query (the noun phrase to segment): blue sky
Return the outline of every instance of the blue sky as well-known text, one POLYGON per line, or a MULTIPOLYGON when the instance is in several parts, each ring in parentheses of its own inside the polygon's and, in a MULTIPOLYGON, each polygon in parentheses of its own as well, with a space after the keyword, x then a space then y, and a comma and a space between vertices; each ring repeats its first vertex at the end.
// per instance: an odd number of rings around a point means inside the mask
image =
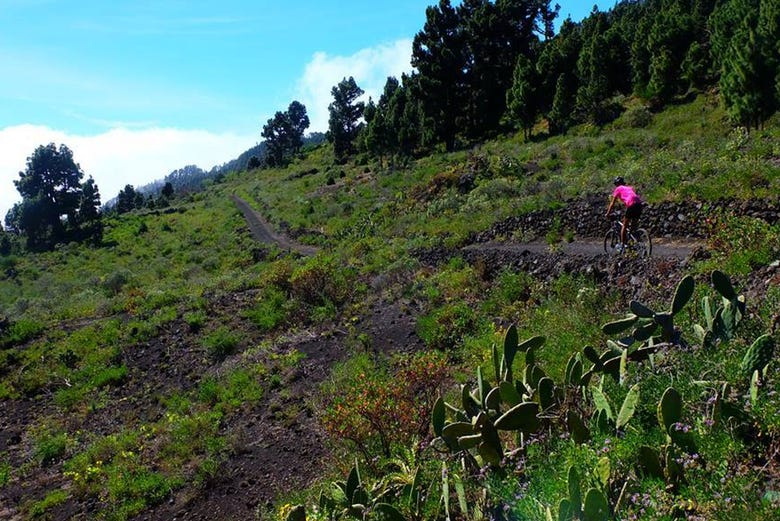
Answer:
MULTIPOLYGON (((277 110, 285 110, 294 99, 306 105, 313 130, 326 131, 330 89, 344 77, 353 76, 360 87, 376 99, 388 76, 410 71, 411 40, 425 23, 425 8, 437 0, 393 0, 385 2, 334 1, 164 0, 0 0, 0 221, 19 196, 12 182, 38 144, 67 144, 85 173, 94 177, 106 202, 128 183, 139 187, 190 163, 207 169, 231 160, 261 140, 261 127, 277 110)), ((569 16, 577 22, 589 14, 594 4, 570 0, 556 2, 561 5, 559 22, 569 16)))

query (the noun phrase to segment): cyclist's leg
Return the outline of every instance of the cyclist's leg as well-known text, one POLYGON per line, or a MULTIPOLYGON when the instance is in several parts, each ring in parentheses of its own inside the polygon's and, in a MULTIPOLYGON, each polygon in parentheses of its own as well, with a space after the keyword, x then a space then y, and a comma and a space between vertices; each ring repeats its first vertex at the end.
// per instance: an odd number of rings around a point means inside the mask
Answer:
POLYGON ((625 243, 627 237, 626 228, 632 233, 638 228, 638 222, 642 212, 642 203, 637 203, 627 208, 624 214, 622 240, 625 243))
POLYGON ((620 243, 624 245, 626 244, 626 240, 627 230, 629 223, 631 219, 624 213, 623 217, 622 218, 622 223, 620 237, 620 243))

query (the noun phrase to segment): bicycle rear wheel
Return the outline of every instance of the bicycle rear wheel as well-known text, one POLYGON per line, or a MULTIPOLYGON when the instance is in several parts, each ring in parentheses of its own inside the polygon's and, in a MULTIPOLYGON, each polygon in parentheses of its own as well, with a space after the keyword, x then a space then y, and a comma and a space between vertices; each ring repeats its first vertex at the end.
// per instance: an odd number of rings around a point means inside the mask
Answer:
POLYGON ((652 242, 649 233, 644 229, 640 228, 633 232, 634 248, 638 256, 643 258, 646 257, 650 257, 652 253, 652 242))
POLYGON ((620 253, 617 247, 620 242, 620 235, 614 229, 610 229, 606 234, 604 240, 604 252, 610 255, 614 255, 620 253))

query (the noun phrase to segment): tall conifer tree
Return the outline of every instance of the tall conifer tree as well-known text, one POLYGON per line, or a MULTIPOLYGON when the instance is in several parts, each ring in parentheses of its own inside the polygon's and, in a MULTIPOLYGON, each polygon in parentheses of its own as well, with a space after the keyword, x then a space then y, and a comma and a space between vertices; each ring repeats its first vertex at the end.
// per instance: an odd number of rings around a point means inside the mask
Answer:
POLYGON ((414 36, 411 65, 418 70, 415 94, 420 101, 427 120, 426 124, 430 126, 433 135, 444 143, 447 150, 454 149, 458 128, 456 123, 464 105, 464 94, 466 57, 464 37, 459 17, 449 0, 440 0, 437 6, 429 6, 426 10, 426 21, 422 30, 414 36))

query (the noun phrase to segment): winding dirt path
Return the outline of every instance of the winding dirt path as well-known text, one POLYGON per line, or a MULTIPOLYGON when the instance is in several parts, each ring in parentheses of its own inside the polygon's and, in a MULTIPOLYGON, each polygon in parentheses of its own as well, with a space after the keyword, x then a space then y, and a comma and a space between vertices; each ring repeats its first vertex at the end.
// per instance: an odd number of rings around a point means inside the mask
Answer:
MULTIPOLYGON (((501 242, 482 242, 474 243, 463 248, 464 251, 491 251, 513 253, 527 252, 538 255, 553 253, 591 257, 595 257, 604 254, 602 238, 583 238, 569 243, 561 242, 552 246, 542 241, 523 243, 501 242)), ((253 236, 260 243, 278 245, 281 249, 293 251, 307 256, 317 254, 319 248, 294 242, 283 236, 275 233, 269 223, 243 199, 234 194, 230 197, 242 213, 253 236)), ((683 242, 665 239, 655 238, 653 242, 653 256, 666 257, 687 258, 699 244, 695 242, 683 242)))
POLYGON ((259 242, 267 244, 277 244, 281 249, 293 251, 307 256, 316 254, 319 249, 313 246, 296 243, 280 235, 276 234, 262 216, 255 211, 246 201, 234 194, 231 197, 234 202, 245 218, 248 226, 254 238, 259 242))

